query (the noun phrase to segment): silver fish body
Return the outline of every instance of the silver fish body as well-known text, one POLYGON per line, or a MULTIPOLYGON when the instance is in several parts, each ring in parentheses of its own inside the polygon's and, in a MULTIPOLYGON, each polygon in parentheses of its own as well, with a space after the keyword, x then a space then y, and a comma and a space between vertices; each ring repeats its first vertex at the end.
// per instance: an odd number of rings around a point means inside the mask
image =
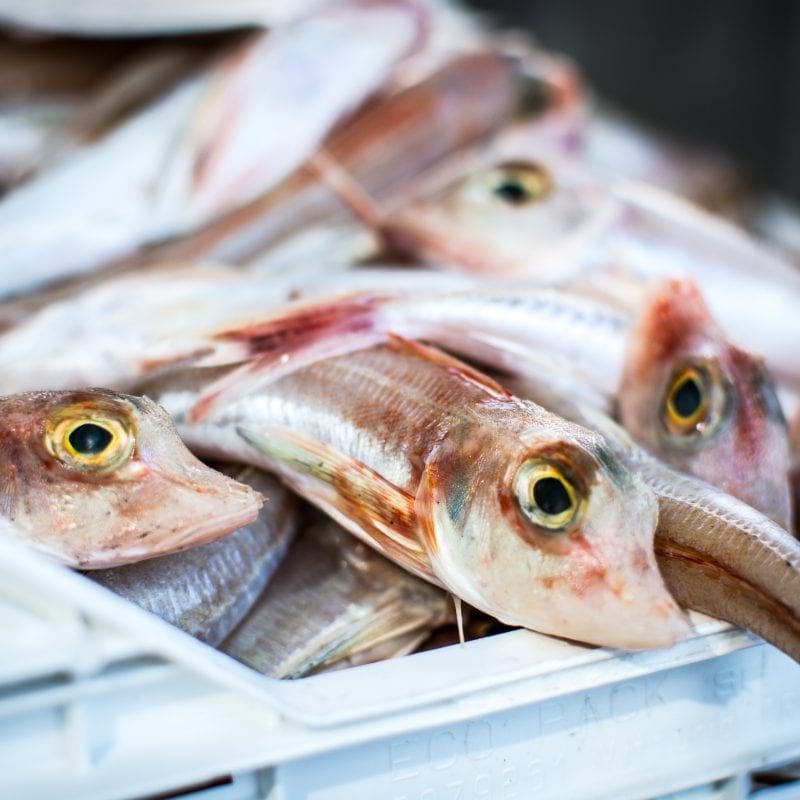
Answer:
POLYGON ((331 520, 317 522, 300 533, 268 587, 244 620, 220 647, 223 651, 262 673, 279 678, 299 678, 353 657, 375 647, 411 636, 415 641, 437 626, 450 620, 453 614, 452 600, 439 589, 409 574, 359 542, 331 520))

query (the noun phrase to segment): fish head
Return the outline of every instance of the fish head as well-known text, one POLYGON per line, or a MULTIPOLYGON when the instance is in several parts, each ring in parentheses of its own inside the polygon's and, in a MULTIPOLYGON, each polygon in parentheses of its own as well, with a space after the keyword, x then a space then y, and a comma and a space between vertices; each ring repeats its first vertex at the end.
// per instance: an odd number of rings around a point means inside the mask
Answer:
POLYGON ((452 593, 506 623, 604 646, 634 649, 669 646, 689 632, 685 616, 666 589, 655 561, 653 542, 658 513, 655 497, 642 480, 625 468, 599 435, 550 414, 527 402, 518 401, 527 413, 537 416, 537 421, 506 437, 503 445, 472 433, 442 441, 426 467, 417 504, 424 540, 435 573, 452 593))
POLYGON ((697 286, 689 279, 670 279, 658 282, 648 294, 631 329, 619 392, 618 406, 620 421, 637 442, 677 469, 693 475, 741 499, 788 529, 790 514, 790 501, 787 475, 790 464, 789 440, 786 423, 773 384, 762 360, 732 345, 712 318, 697 286))
POLYGON ((473 166, 434 191, 420 196, 388 216, 382 230, 390 246, 397 250, 438 263, 450 264, 481 274, 512 276, 525 274, 540 266, 545 269, 564 251, 576 246, 595 230, 597 221, 611 200, 608 192, 604 195, 582 175, 573 173, 544 154, 538 159, 500 159, 473 166))
POLYGON ((0 493, 0 514, 12 520, 30 543, 64 563, 86 569, 118 565, 169 553, 214 540, 253 521, 262 502, 260 494, 202 464, 182 443, 165 410, 150 400, 97 389, 80 391, 34 392, 0 398, 0 467, 3 477, 0 493))

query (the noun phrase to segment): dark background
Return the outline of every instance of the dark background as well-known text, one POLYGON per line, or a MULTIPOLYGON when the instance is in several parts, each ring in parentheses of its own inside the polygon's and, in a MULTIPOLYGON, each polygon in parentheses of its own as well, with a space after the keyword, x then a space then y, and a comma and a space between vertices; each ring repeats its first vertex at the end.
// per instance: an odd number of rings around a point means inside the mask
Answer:
POLYGON ((588 84, 619 108, 682 139, 722 151, 736 161, 755 185, 780 190, 800 201, 800 2, 789 0, 697 0, 691 3, 680 0, 531 0, 527 2, 472 0, 473 8, 486 12, 499 25, 527 28, 545 48, 566 53, 578 63, 588 84))

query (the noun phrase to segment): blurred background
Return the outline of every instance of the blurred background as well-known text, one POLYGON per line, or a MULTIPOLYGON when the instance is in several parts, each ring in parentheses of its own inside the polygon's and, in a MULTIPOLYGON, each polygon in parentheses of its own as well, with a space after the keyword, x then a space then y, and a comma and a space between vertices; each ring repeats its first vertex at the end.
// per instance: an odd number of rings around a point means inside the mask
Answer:
POLYGON ((701 4, 669 0, 605 0, 601 3, 585 0, 475 0, 470 4, 501 25, 524 28, 549 49, 565 53, 577 62, 590 85, 616 108, 634 115, 638 120, 695 145, 718 150, 735 160, 753 186, 775 190, 800 200, 800 88, 800 4, 787 0, 705 0, 701 4))

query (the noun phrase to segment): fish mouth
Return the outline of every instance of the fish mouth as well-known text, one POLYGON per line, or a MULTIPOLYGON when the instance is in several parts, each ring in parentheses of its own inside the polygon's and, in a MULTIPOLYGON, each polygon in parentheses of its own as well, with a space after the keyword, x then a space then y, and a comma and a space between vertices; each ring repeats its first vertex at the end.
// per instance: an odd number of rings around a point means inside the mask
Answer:
POLYGON ((210 543, 255 522, 263 503, 263 496, 249 487, 226 478, 231 484, 224 495, 218 490, 205 494, 197 493, 186 506, 176 498, 177 516, 154 522, 151 528, 144 526, 137 532, 123 532, 109 541, 105 547, 96 546, 88 552, 72 554, 66 559, 59 555, 62 562, 82 570, 89 570, 116 567, 167 555, 210 543))

